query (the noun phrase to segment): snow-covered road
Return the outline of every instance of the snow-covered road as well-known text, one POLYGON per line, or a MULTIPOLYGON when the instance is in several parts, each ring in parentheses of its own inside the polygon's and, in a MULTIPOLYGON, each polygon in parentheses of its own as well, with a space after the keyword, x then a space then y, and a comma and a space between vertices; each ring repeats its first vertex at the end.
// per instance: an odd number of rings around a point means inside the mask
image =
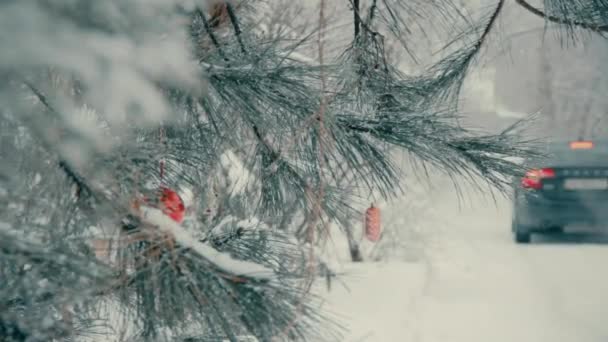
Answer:
POLYGON ((444 221, 437 230, 433 243, 428 246, 428 263, 391 262, 384 265, 351 266, 358 274, 356 279, 349 280, 350 293, 338 288, 329 296, 336 310, 344 313, 351 318, 346 341, 485 342, 513 341, 548 342, 570 341, 575 342, 608 341, 608 244, 597 243, 595 238, 559 238, 543 239, 530 246, 521 246, 513 243, 509 232, 510 208, 507 200, 499 199, 496 204, 489 198, 476 197, 459 209, 456 197, 444 196, 436 206, 444 221))

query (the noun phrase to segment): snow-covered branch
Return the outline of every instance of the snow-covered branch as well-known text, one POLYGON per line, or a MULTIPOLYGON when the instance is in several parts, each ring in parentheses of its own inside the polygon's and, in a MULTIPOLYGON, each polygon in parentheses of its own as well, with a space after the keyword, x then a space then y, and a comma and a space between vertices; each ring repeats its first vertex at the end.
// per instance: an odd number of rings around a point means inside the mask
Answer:
POLYGON ((220 252, 208 245, 200 242, 196 239, 182 227, 166 215, 160 210, 148 207, 141 207, 141 216, 142 222, 156 227, 160 230, 173 236, 178 244, 182 246, 190 249, 222 271, 226 272, 232 275, 241 276, 261 280, 271 280, 276 276, 271 269, 256 263, 234 259, 229 254, 220 252))

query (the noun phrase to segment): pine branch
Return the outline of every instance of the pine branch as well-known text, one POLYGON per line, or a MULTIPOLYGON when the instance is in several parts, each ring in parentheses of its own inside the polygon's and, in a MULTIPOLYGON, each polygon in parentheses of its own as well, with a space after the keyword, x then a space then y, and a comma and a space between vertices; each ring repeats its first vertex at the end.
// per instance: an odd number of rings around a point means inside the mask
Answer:
POLYGON ((0 225, 0 258, 4 276, 10 275, 13 268, 17 270, 12 277, 3 278, 3 286, 0 290, 0 340, 16 332, 13 327, 18 326, 22 336, 38 339, 50 340, 61 337, 73 337, 79 333, 74 330, 71 320, 57 317, 53 314, 71 305, 82 305, 95 295, 97 288, 104 287, 110 273, 107 268, 79 253, 72 252, 64 246, 55 246, 46 241, 44 243, 28 241, 12 227, 0 225), (41 316, 48 320, 43 326, 36 320, 41 316), (32 282, 39 285, 31 287, 32 282))
POLYGON ((226 3, 226 8, 232 25, 237 39, 243 53, 247 53, 245 46, 242 40, 241 31, 233 6, 229 3, 226 3))
MULTIPOLYGON (((76 172, 70 166, 68 162, 60 158, 59 163, 58 162, 59 167, 66 175, 77 187, 76 195, 79 200, 83 194, 86 197, 90 197, 93 193, 88 185, 87 185, 85 180, 76 172)), ((24 83, 47 109, 56 116, 59 117, 59 113, 50 103, 44 94, 40 91, 30 82, 26 80, 23 80, 24 83)))
MULTIPOLYGON (((482 176, 490 184, 501 190, 506 190, 509 183, 502 178, 505 175, 516 175, 521 171, 521 167, 504 159, 508 155, 526 156, 536 156, 532 143, 523 141, 515 145, 518 136, 516 132, 526 121, 519 122, 500 134, 483 136, 472 136, 465 130, 446 122, 444 115, 422 114, 411 114, 407 116, 402 114, 380 119, 369 119, 357 118, 350 115, 340 115, 337 122, 347 130, 360 133, 383 142, 404 148, 423 162, 432 164, 447 173, 463 175, 476 182, 478 177, 482 176), (425 132, 424 136, 412 135, 412 132, 425 132)), ((382 160, 377 153, 372 154, 367 150, 365 160, 375 161, 372 165, 382 165, 382 160)), ((361 138, 348 143, 364 146, 361 138)))
POLYGON ((57 116, 60 114, 50 105, 50 104, 45 95, 41 92, 30 82, 24 79, 23 82, 34 94, 43 105, 52 113, 57 116))
POLYGON ((349 0, 353 8, 354 28, 354 37, 356 41, 360 34, 362 28, 366 31, 373 37, 382 36, 379 32, 372 29, 371 24, 375 13, 377 9, 376 0, 374 0, 368 14, 368 20, 363 20, 363 19, 360 13, 360 0, 349 0))
POLYGON ((487 38, 491 31, 504 6, 504 4, 505 0, 499 0, 495 10, 491 16, 482 34, 479 39, 475 44, 474 46, 475 54, 480 50, 483 44, 487 38))
POLYGON ((239 227, 235 230, 230 232, 223 235, 207 237, 200 241, 204 243, 209 241, 216 247, 221 247, 232 241, 240 239, 244 235, 245 231, 243 227, 239 227))
POLYGON ((216 48, 218 52, 218 54, 225 60, 223 61, 227 61, 229 60, 223 51, 223 50, 217 38, 204 13, 199 7, 195 11, 197 15, 198 15, 202 22, 206 32, 209 36, 213 44, 216 48))
POLYGON ((89 277, 93 275, 92 271, 84 266, 85 262, 74 258, 74 255, 58 250, 52 250, 44 249, 40 246, 22 241, 15 237, 8 234, 2 234, 1 236, 6 243, 0 245, 0 254, 4 259, 9 257, 17 259, 21 259, 27 263, 35 264, 48 268, 53 267, 64 268, 73 271, 77 271, 89 277))
POLYGON ((552 22, 559 24, 570 26, 574 26, 579 27, 584 29, 588 29, 599 33, 608 32, 608 25, 601 25, 582 22, 559 17, 547 14, 541 10, 534 7, 524 0, 515 0, 519 5, 533 14, 539 17, 552 22))
POLYGON ((280 152, 272 147, 272 145, 264 137, 261 133, 257 125, 253 124, 252 125, 252 129, 256 138, 265 148, 272 158, 271 163, 271 171, 276 169, 276 164, 279 160, 281 156, 280 152))
POLYGON ((360 8, 360 0, 351 0, 352 8, 353 6, 354 22, 354 35, 355 41, 356 41, 359 35, 360 27, 360 23, 361 19, 359 14, 360 8))
POLYGON ((413 98, 415 98, 421 95, 424 109, 437 105, 441 107, 445 107, 445 103, 449 103, 448 107, 452 107, 456 108, 459 98, 459 94, 466 75, 474 59, 480 52, 484 44, 488 38, 496 22, 504 7, 505 0, 500 0, 481 27, 477 26, 473 26, 468 30, 459 34, 457 38, 445 45, 443 49, 448 49, 453 45, 466 39, 470 36, 476 36, 474 43, 460 48, 435 64, 428 69, 425 76, 417 79, 415 82, 403 82, 398 88, 405 87, 410 89, 421 88, 427 89, 425 94, 417 92, 413 98))
POLYGON ((371 25, 375 16, 375 15, 377 8, 377 0, 373 0, 368 13, 367 25, 371 25))
POLYGON ((77 188, 76 193, 77 198, 82 198, 82 196, 88 197, 92 195, 93 193, 88 185, 87 185, 85 180, 69 166, 67 162, 63 160, 59 160, 59 166, 64 172, 70 181, 71 181, 75 184, 77 188))

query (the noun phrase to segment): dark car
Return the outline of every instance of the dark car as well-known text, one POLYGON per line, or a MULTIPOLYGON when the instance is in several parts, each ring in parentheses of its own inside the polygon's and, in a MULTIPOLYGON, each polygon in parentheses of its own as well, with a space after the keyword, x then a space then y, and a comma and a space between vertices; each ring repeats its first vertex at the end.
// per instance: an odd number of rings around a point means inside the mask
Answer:
POLYGON ((549 144, 542 158, 537 160, 527 161, 526 165, 534 165, 515 185, 512 226, 515 241, 519 243, 529 243, 533 233, 554 232, 563 232, 564 227, 571 224, 587 224, 593 226, 599 226, 608 223, 608 142, 584 141, 554 142, 549 144))

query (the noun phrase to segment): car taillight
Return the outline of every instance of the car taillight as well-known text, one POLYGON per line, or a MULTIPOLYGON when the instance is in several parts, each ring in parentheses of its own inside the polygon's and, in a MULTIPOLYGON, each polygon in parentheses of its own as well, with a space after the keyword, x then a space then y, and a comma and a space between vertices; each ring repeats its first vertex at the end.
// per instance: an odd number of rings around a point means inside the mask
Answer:
POLYGON ((521 184, 523 188, 532 189, 538 190, 542 188, 542 179, 555 178, 555 170, 551 168, 544 168, 540 169, 535 169, 527 171, 525 175, 521 180, 521 184))

